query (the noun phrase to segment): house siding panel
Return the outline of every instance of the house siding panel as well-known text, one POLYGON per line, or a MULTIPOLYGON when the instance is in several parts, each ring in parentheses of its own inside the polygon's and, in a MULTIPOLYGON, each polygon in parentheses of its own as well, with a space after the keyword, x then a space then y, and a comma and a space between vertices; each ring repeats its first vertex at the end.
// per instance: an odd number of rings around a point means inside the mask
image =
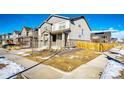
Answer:
POLYGON ((90 29, 87 24, 85 20, 84 19, 80 19, 80 20, 73 21, 75 22, 70 24, 71 26, 70 25, 71 29, 71 33, 69 35, 70 39, 80 40, 89 41, 90 41, 90 29))

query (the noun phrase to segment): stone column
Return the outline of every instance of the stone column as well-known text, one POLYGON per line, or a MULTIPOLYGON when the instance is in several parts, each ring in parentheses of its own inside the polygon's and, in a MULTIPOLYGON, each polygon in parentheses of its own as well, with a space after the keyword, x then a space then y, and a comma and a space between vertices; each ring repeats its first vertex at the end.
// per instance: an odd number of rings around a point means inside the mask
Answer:
POLYGON ((65 33, 62 33, 62 47, 65 47, 65 33))
POLYGON ((48 37, 48 46, 50 50, 52 45, 51 38, 51 34, 49 32, 48 37))

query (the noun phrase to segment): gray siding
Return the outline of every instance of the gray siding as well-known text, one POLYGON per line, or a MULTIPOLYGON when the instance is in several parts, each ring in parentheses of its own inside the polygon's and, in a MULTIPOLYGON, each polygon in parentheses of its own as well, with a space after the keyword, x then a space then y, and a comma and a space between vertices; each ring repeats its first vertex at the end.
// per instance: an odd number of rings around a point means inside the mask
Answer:
POLYGON ((88 25, 84 19, 81 19, 77 20, 72 23, 70 23, 71 34, 70 32, 69 36, 69 39, 81 40, 90 41, 90 27, 89 29, 88 25))
POLYGON ((50 23, 56 23, 67 20, 68 19, 66 19, 55 17, 54 16, 52 17, 47 21, 50 23))
POLYGON ((99 41, 97 42, 106 43, 112 42, 111 41, 111 32, 100 32, 102 33, 98 32, 100 33, 91 33, 91 38, 94 43, 94 39, 95 40, 94 38, 99 38, 97 40, 99 41))

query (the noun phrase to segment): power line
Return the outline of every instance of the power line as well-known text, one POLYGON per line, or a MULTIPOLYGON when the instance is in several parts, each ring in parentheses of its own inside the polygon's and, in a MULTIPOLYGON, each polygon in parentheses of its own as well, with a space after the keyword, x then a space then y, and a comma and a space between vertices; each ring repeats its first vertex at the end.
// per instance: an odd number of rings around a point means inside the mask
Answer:
POLYGON ((49 57, 49 58, 42 61, 37 64, 34 65, 26 69, 15 74, 11 76, 10 76, 7 78, 5 79, 11 79, 11 78, 16 76, 31 69, 35 67, 48 60, 52 58, 56 55, 62 51, 58 51, 60 52, 57 52, 53 55, 49 57))

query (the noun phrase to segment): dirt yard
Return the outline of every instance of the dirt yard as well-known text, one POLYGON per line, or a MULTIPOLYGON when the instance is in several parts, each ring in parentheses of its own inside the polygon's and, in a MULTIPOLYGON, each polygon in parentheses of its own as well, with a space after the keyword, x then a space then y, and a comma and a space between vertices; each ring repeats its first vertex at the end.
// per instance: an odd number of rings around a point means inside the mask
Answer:
POLYGON ((124 79, 124 69, 122 72, 121 70, 121 74, 120 78, 123 79, 124 79))
MULTIPOLYGON (((81 49, 83 50, 78 50, 74 51, 76 50, 69 51, 65 51, 57 55, 53 58, 49 60, 44 62, 43 64, 52 66, 59 69, 64 71, 69 72, 83 64, 84 64, 90 61, 100 55, 99 53, 94 51, 89 50, 85 50, 81 49)), ((52 51, 53 52, 44 51, 43 52, 39 54, 35 54, 31 56, 26 56, 26 58, 39 62, 43 61, 44 60, 39 58, 41 57, 45 57, 51 54, 52 53, 54 52, 52 51)))
POLYGON ((7 66, 4 64, 0 64, 0 69, 4 68, 5 67, 7 66))
POLYGON ((21 48, 18 46, 14 46, 10 47, 10 46, 6 48, 8 51, 16 50, 20 50, 21 48))
POLYGON ((26 56, 24 57, 34 61, 39 62, 43 61, 43 59, 41 58, 47 57, 56 52, 57 51, 50 50, 52 51, 44 50, 36 53, 32 53, 32 51, 26 52, 26 54, 30 54, 30 56, 26 56))

